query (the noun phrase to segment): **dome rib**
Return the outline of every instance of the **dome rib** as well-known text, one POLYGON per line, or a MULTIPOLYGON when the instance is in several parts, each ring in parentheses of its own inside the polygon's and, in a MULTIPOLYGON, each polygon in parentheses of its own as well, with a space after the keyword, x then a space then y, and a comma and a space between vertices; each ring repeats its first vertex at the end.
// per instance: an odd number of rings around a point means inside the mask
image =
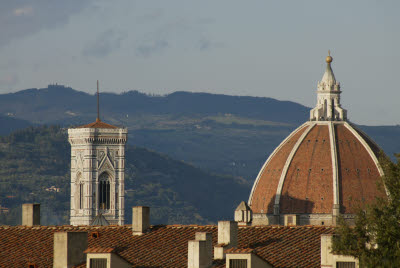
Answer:
POLYGON ((335 134, 337 138, 336 143, 338 150, 339 193, 340 197, 341 213, 348 214, 356 213, 357 207, 362 206, 366 203, 374 203, 375 197, 384 195, 377 188, 376 183, 381 179, 382 171, 375 155, 367 143, 349 123, 335 125, 335 134))
MULTIPOLYGON (((280 175, 279 171, 283 166, 283 164, 280 168, 279 162, 287 158, 292 149, 294 145, 297 140, 306 129, 309 123, 308 121, 293 131, 287 138, 283 140, 280 144, 270 155, 266 161, 263 165, 254 183, 249 197, 248 204, 252 207, 253 211, 259 211, 264 210, 264 205, 262 200, 254 199, 254 196, 260 196, 256 193, 259 191, 263 192, 267 191, 269 192, 265 195, 268 199, 273 198, 276 192, 275 190, 277 186, 278 180, 274 180, 274 175, 280 175), (275 168, 277 172, 271 169, 270 175, 265 173, 268 173, 267 167, 271 165, 275 168), (269 178, 263 178, 267 175, 269 175, 269 178)), ((265 208, 266 212, 273 213, 273 204, 271 207, 265 208)))
POLYGON ((350 214, 354 213, 356 205, 373 202, 374 198, 380 195, 375 183, 383 173, 377 159, 376 151, 379 151, 376 146, 371 147, 372 143, 350 124, 342 121, 320 122, 308 121, 290 134, 275 150, 266 161, 258 175, 249 198, 249 205, 254 213, 265 213, 269 215, 298 214, 338 215, 340 213, 350 214))
POLYGON ((329 139, 329 124, 324 123, 320 124, 313 124, 313 126, 299 145, 298 149, 293 158, 287 173, 284 178, 282 193, 282 197, 279 203, 280 213, 286 214, 295 213, 332 213, 332 208, 333 198, 331 149, 329 139))
POLYGON ((373 160, 378 169, 380 176, 384 175, 382 167, 381 167, 377 158, 376 152, 373 151, 371 145, 375 145, 376 146, 376 150, 381 151, 380 147, 372 140, 362 131, 354 126, 349 124, 350 123, 345 122, 345 124, 346 128, 350 130, 354 136, 358 137, 357 138, 362 144, 369 154, 370 156, 373 160), (364 135, 360 135, 360 133, 362 134, 364 135))
POLYGON ((344 214, 346 220, 352 221, 357 208, 373 202, 377 196, 386 196, 376 185, 384 174, 378 161, 378 157, 381 150, 378 145, 363 132, 347 121, 347 111, 340 106, 340 85, 336 80, 331 67, 332 58, 329 54, 326 60, 327 66, 322 80, 318 83, 317 104, 315 108, 310 111, 310 120, 291 133, 272 153, 262 167, 253 185, 248 204, 253 211, 253 224, 280 224, 284 222, 295 214, 301 224, 323 225, 328 224, 337 225, 337 216, 344 214))
POLYGON ((333 187, 333 202, 334 208, 336 207, 338 208, 340 204, 339 199, 339 186, 338 165, 338 160, 336 142, 336 138, 335 133, 334 126, 333 122, 330 122, 329 127, 329 134, 331 150, 332 171, 333 187))
MULTIPOLYGON (((301 137, 297 140, 297 142, 290 153, 285 163, 285 165, 282 171, 278 185, 278 186, 275 199, 275 203, 276 209, 278 209, 280 205, 280 201, 285 180, 288 170, 290 166, 295 155, 306 136, 311 132, 315 125, 315 123, 311 123, 306 130, 302 133, 301 137)), ((277 213, 279 213, 278 210, 277 213)))

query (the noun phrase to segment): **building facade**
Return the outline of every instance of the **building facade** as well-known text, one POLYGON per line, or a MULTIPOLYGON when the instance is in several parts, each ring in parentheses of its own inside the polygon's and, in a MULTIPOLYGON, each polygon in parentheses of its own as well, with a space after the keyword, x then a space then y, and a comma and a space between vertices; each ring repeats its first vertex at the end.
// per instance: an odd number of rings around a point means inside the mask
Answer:
POLYGON ((127 129, 114 126, 105 123, 97 119, 96 122, 68 130, 69 143, 71 144, 71 197, 70 220, 70 225, 90 225, 96 216, 102 215, 106 219, 108 223, 122 225, 124 224, 124 178, 125 156, 125 146, 127 139, 127 129))

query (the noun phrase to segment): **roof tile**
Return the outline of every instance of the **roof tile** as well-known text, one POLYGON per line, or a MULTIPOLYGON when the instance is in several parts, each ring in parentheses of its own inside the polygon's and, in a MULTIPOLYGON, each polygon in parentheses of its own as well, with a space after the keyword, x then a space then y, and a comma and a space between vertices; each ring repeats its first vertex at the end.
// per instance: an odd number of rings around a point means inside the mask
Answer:
MULTIPOLYGON (((95 252, 117 250, 119 255, 136 267, 141 267, 145 266, 154 267, 178 268, 187 266, 187 259, 188 241, 195 239, 195 232, 210 232, 213 236, 213 245, 217 245, 217 226, 211 225, 202 226, 194 225, 166 225, 152 226, 147 233, 140 236, 133 236, 130 225, 120 226, 42 226, 33 228, 22 226, 0 226, 0 267, 24 267, 29 263, 34 263, 39 267, 53 267, 53 233, 63 231, 77 232, 88 231, 88 251, 95 252), (99 238, 92 238, 91 232, 99 232, 99 238)), ((298 226, 294 227, 274 226, 243 226, 238 229, 238 248, 230 251, 256 251, 258 255, 275 267, 320 267, 320 235, 334 233, 334 228, 326 226, 298 226)), ((215 267, 225 267, 225 261, 214 261, 215 267)), ((84 267, 84 264, 75 267, 84 267)))
POLYGON ((77 128, 102 128, 117 129, 118 127, 111 125, 101 121, 102 120, 98 119, 96 121, 89 124, 84 125, 76 127, 77 128))

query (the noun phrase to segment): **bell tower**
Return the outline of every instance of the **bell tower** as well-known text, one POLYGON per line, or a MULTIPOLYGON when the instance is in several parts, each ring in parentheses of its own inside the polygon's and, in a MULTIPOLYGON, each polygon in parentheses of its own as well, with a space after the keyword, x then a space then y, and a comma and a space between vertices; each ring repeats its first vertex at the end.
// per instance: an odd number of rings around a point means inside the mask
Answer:
MULTIPOLYGON (((95 122, 74 128, 68 129, 69 142, 71 145, 71 198, 70 225, 91 225, 94 219, 101 214, 109 224, 113 224, 124 225, 124 175, 125 153, 125 146, 127 139, 127 129, 118 127, 105 123, 100 120, 98 107, 98 116, 95 122)), ((98 104, 99 102, 99 94, 97 90, 98 104)))

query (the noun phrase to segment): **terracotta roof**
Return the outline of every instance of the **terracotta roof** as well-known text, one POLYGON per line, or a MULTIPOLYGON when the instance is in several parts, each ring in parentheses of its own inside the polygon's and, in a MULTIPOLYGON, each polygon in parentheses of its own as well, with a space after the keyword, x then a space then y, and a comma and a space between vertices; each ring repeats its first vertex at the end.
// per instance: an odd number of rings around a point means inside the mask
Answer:
POLYGON ((82 263, 78 265, 73 266, 72 268, 86 268, 87 267, 87 263, 85 262, 82 263))
POLYGON ((224 251, 226 252, 224 253, 235 254, 252 253, 256 251, 255 250, 250 248, 231 248, 224 251))
POLYGON ((307 122, 295 131, 279 146, 266 163, 255 181, 249 203, 253 213, 265 213, 272 214, 278 187, 281 186, 279 205, 280 213, 285 214, 318 213, 331 215, 334 202, 334 177, 332 150, 336 150, 336 163, 335 170, 338 175, 338 198, 342 213, 355 213, 355 208, 359 205, 371 203, 378 196, 383 196, 376 184, 380 179, 379 167, 376 160, 379 148, 370 138, 347 122, 337 122, 333 121, 329 123, 323 122, 307 122), (330 133, 333 135, 335 142, 332 147, 330 133), (302 135, 304 137, 297 146, 295 145, 302 135), (282 176, 283 183, 279 184, 282 176), (286 170, 284 164, 288 164, 286 170), (371 155, 368 150, 372 151, 371 155))
POLYGON ((94 122, 89 124, 76 127, 77 128, 102 128, 117 129, 118 127, 111 125, 101 121, 102 120, 98 119, 94 122))
POLYGON ((89 248, 84 251, 84 253, 110 253, 114 252, 115 249, 114 248, 110 248, 96 247, 92 247, 94 248, 89 248))
MULTIPOLYGON (((213 236, 213 245, 217 245, 217 226, 212 225, 204 226, 190 225, 154 226, 146 233, 140 236, 132 236, 131 225, 123 226, 39 226, 35 227, 15 226, 0 226, 0 267, 24 267, 29 263, 35 263, 38 268, 45 267, 52 267, 53 257, 53 232, 70 231, 77 232, 88 231, 88 250, 107 250, 114 248, 120 256, 129 262, 135 267, 167 267, 175 268, 187 266, 187 249, 188 241, 194 239, 196 232, 210 232, 213 236), (101 234, 96 238, 91 236, 92 231, 101 234)), ((275 267, 320 267, 320 238, 321 234, 333 233, 334 229, 330 227, 316 226, 299 226, 295 227, 273 226, 247 226, 238 228, 238 248, 252 250, 256 250, 257 254, 275 267)), ((216 267, 225 267, 225 261, 215 261, 216 267)), ((86 267, 82 264, 75 267, 86 267)))

